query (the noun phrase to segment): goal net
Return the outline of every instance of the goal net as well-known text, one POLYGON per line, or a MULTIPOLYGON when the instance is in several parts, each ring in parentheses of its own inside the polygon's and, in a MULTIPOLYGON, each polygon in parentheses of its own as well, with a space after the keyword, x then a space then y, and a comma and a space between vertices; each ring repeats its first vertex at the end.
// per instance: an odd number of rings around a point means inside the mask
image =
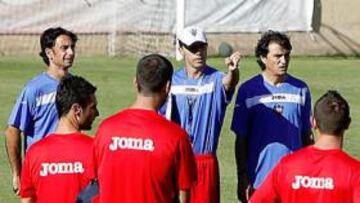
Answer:
POLYGON ((175 48, 174 37, 176 26, 180 29, 177 19, 183 20, 182 26, 200 26, 209 34, 211 43, 215 47, 214 38, 218 38, 218 34, 248 32, 262 32, 270 29, 282 31, 312 31, 311 23, 314 0, 290 0, 286 1, 272 0, 259 0, 255 1, 245 0, 228 0, 220 1, 198 0, 194 1, 188 0, 60 0, 0 0, 0 54, 17 54, 38 52, 38 35, 47 28, 60 26, 73 31, 79 35, 77 53, 92 55, 96 54, 119 55, 132 55, 136 56, 149 53, 161 53, 173 56, 175 48), (178 17, 176 10, 181 7, 179 2, 184 2, 183 14, 183 19, 178 17))
POLYGON ((168 55, 174 55, 174 36, 173 32, 175 23, 175 12, 174 1, 164 0, 84 0, 80 1, 66 0, 59 1, 37 0, 0 0, 0 19, 0 43, 1 47, 0 54, 7 55, 14 55, 24 53, 35 53, 39 51, 39 35, 47 28, 52 27, 61 26, 74 32, 79 35, 79 39, 77 51, 84 54, 105 54, 113 56, 118 55, 127 55, 136 56, 151 53, 160 53, 168 55))

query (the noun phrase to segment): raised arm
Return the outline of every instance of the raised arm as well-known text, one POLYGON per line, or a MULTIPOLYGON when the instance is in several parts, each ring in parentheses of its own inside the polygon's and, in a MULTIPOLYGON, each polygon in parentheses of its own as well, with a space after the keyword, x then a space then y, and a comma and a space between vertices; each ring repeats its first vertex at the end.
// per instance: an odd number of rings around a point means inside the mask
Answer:
POLYGON ((222 81, 226 91, 228 91, 235 88, 239 80, 239 71, 238 67, 241 57, 241 56, 240 52, 235 52, 230 56, 231 57, 225 58, 225 64, 227 65, 228 69, 228 70, 222 81))

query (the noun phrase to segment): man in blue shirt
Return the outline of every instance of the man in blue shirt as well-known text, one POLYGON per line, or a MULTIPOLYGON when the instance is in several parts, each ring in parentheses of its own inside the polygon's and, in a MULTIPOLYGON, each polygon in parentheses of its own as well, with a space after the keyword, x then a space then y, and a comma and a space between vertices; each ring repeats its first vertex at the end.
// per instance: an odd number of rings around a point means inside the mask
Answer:
POLYGON ((12 172, 13 191, 18 195, 20 171, 21 169, 21 132, 24 136, 24 151, 26 151, 30 145, 44 137, 55 130, 58 120, 58 116, 55 104, 55 99, 57 87, 61 78, 68 74, 68 70, 72 66, 75 56, 75 48, 77 36, 73 33, 60 27, 47 29, 43 32, 40 38, 41 51, 40 55, 47 66, 47 71, 40 74, 27 83, 21 92, 12 111, 8 122, 8 126, 5 132, 6 138, 6 148, 12 172))
POLYGON ((243 83, 239 89, 236 101, 231 128, 236 134, 235 154, 237 166, 238 184, 238 199, 242 202, 247 202, 249 197, 254 189, 258 188, 268 173, 278 161, 283 156, 302 147, 313 143, 310 120, 311 108, 311 101, 309 88, 304 82, 292 76, 287 73, 292 46, 287 36, 279 32, 269 31, 262 36, 257 45, 255 52, 258 63, 262 69, 262 73, 243 83))
POLYGON ((184 59, 184 67, 175 72, 172 78, 172 84, 170 94, 166 105, 164 105, 162 110, 165 111, 166 117, 180 124, 182 128, 186 130, 190 138, 195 156, 197 165, 198 181, 196 186, 191 189, 190 196, 190 202, 217 203, 220 201, 218 164, 216 156, 216 151, 227 104, 231 101, 235 87, 238 82, 239 78, 238 64, 240 59, 240 53, 236 52, 224 61, 228 67, 227 73, 225 74, 211 67, 206 64, 207 52, 207 40, 204 32, 199 27, 187 27, 178 36, 180 46, 179 50, 184 59))

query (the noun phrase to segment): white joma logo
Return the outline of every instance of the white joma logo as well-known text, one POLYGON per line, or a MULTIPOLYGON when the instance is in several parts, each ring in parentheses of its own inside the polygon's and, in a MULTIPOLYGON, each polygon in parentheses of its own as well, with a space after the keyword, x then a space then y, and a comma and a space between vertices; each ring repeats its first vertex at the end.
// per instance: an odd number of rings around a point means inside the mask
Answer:
POLYGON ((334 188, 334 186, 333 179, 329 177, 318 177, 300 176, 295 176, 295 180, 292 184, 292 188, 295 189, 305 188, 320 189, 326 189, 333 190, 334 188))
POLYGON ((152 140, 150 139, 135 138, 127 137, 112 137, 112 142, 109 146, 109 148, 112 152, 113 151, 120 149, 131 149, 135 150, 152 151, 154 150, 154 145, 152 140))
POLYGON ((57 174, 67 174, 82 173, 84 172, 84 168, 81 162, 75 162, 73 163, 42 163, 41 165, 42 167, 40 172, 40 176, 45 176, 57 174))

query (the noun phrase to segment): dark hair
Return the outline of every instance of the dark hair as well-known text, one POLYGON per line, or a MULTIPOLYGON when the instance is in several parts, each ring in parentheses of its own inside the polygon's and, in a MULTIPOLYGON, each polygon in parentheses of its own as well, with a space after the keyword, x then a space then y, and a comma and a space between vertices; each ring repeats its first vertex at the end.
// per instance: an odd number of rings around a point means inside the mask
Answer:
POLYGON ((266 68, 265 64, 262 62, 261 57, 266 57, 269 51, 268 47, 270 43, 276 43, 280 45, 285 49, 290 51, 292 50, 292 46, 288 37, 286 34, 276 31, 269 30, 262 35, 256 46, 255 51, 255 55, 257 58, 257 62, 262 70, 265 70, 266 68))
POLYGON ((61 80, 59 85, 57 89, 56 100, 56 106, 58 113, 59 117, 61 117, 67 114, 70 110, 72 105, 76 103, 80 105, 81 107, 85 108, 88 104, 90 100, 90 96, 95 93, 96 89, 96 87, 94 86, 89 82, 83 78, 78 76, 68 75, 61 80))
POLYGON ((335 135, 339 135, 348 128, 351 121, 350 114, 349 106, 347 102, 338 92, 333 90, 330 90, 326 93, 316 101, 314 109, 314 116, 320 131, 324 133, 335 135))
POLYGON ((60 27, 55 27, 57 28, 49 28, 44 31, 41 35, 40 40, 41 51, 39 54, 42 58, 45 63, 45 64, 49 65, 50 64, 49 59, 46 54, 45 49, 54 47, 57 37, 61 35, 66 35, 70 37, 74 44, 75 45, 77 41, 78 40, 77 35, 70 31, 60 27))
POLYGON ((146 95, 150 95, 154 93, 160 92, 166 83, 166 82, 170 81, 173 73, 173 67, 170 61, 164 57, 158 54, 150 54, 140 59, 137 65, 136 76, 138 92, 146 95))

